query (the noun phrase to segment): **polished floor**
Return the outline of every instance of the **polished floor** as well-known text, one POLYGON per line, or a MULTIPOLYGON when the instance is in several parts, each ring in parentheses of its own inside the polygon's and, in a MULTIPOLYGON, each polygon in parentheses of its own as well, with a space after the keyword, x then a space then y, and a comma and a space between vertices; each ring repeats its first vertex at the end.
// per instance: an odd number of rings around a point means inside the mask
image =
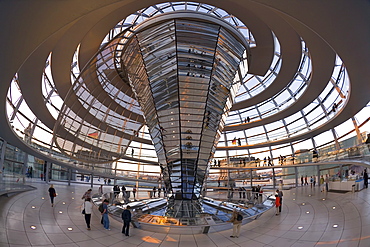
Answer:
MULTIPOLYGON (((190 235, 181 235, 154 233, 131 228, 131 237, 126 237, 121 232, 122 223, 111 218, 111 231, 106 231, 100 223, 100 213, 95 208, 92 217, 92 231, 87 230, 80 208, 82 202, 81 196, 89 187, 82 185, 76 185, 54 184, 58 194, 55 203, 55 207, 51 207, 50 200, 47 193, 48 185, 39 182, 31 184, 38 190, 21 193, 11 197, 0 197, 0 247, 17 246, 46 246, 71 247, 122 246, 126 247, 135 246, 161 246, 165 247, 180 246, 213 246, 224 247, 228 246, 273 247, 281 246, 286 247, 335 246, 370 247, 370 189, 354 193, 349 193, 320 192, 319 188, 302 187, 284 191, 283 208, 281 215, 276 216, 274 208, 249 224, 242 226, 240 238, 230 238, 232 230, 208 234, 190 235)), ((93 190, 97 192, 97 187, 93 190)))

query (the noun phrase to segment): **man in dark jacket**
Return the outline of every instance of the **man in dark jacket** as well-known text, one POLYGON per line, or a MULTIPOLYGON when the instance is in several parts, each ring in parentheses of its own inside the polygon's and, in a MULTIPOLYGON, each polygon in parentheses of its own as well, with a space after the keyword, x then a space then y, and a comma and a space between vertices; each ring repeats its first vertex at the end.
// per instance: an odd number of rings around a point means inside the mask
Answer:
POLYGON ((132 207, 128 206, 127 206, 125 210, 122 212, 122 216, 123 224, 122 233, 126 235, 127 236, 129 236, 129 230, 131 219, 131 215, 130 208, 132 207))
POLYGON ((365 188, 368 188, 368 177, 369 179, 367 172, 365 168, 363 175, 364 183, 365 188))

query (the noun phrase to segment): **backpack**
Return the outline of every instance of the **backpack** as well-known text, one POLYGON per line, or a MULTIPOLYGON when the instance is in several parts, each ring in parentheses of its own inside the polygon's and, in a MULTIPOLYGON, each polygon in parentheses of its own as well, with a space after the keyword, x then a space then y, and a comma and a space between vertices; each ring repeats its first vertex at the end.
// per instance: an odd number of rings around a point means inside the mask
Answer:
POLYGON ((243 217, 239 212, 236 219, 238 220, 236 221, 242 221, 243 219, 243 217))
POLYGON ((103 213, 104 212, 103 203, 101 203, 98 208, 99 212, 103 213))

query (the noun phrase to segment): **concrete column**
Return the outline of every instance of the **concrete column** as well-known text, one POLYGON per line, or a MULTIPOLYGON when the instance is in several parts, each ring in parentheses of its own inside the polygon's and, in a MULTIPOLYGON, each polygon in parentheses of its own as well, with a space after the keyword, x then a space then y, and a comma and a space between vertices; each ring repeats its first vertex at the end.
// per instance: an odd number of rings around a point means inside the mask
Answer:
POLYGON ((70 168, 68 170, 67 180, 68 178, 68 184, 70 187, 71 181, 72 172, 70 168))
POLYGON ((92 172, 91 177, 91 181, 90 179, 91 183, 91 188, 93 188, 93 178, 94 176, 92 172))
POLYGON ((250 185, 252 189, 253 184, 253 180, 252 169, 250 169, 250 185))
POLYGON ((46 167, 45 178, 46 183, 49 183, 50 181, 50 171, 51 173, 50 169, 51 171, 50 166, 50 162, 46 161, 45 163, 46 167))
POLYGON ((276 183, 275 174, 275 170, 276 169, 272 168, 273 182, 273 188, 276 189, 276 183))
POLYGON ((298 168, 296 167, 294 167, 295 171, 295 186, 298 187, 298 168))
POLYGON ((26 179, 26 174, 25 176, 28 166, 28 154, 22 151, 24 153, 23 166, 21 171, 22 181, 23 185, 26 182, 25 177, 26 179))
POLYGON ((4 164, 5 154, 7 143, 4 139, 0 150, 0 182, 4 180, 3 179, 4 173, 3 175, 4 169, 4 164))
POLYGON ((317 179, 318 177, 317 183, 320 187, 321 183, 320 185, 320 166, 318 165, 316 166, 317 170, 317 179))

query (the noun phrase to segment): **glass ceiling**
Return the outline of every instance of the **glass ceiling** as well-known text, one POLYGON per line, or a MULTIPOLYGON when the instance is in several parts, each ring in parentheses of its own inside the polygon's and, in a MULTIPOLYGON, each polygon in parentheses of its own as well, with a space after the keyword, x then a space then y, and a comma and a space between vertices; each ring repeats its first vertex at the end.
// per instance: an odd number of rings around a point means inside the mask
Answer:
MULTIPOLYGON (((225 121, 225 129, 220 136, 218 149, 214 155, 216 159, 226 159, 233 156, 250 156, 262 158, 268 156, 275 158, 281 155, 292 155, 298 149, 312 149, 356 135, 356 131, 363 132, 369 129, 368 117, 365 109, 347 120, 344 131, 341 125, 316 136, 291 142, 290 138, 304 134, 324 125, 339 112, 346 103, 350 89, 350 81, 345 66, 337 55, 331 78, 325 85, 324 89, 307 104, 301 105, 300 101, 309 87, 312 74, 312 64, 309 47, 301 39, 301 57, 298 69, 290 81, 286 82, 284 89, 275 93, 272 98, 248 106, 248 100, 258 97, 266 90, 272 87, 281 70, 284 57, 277 38, 273 33, 275 49, 273 59, 267 73, 263 76, 248 74, 240 78, 241 86, 235 97, 235 103, 245 103, 246 107, 239 109, 232 109, 225 121), (287 114, 284 113, 299 104, 299 107, 295 112, 287 114), (223 150, 219 147, 235 147, 234 150, 223 150), (241 144, 232 142, 239 138, 241 144), (277 141, 286 142, 281 144, 273 144, 277 141)), ((127 80, 127 74, 122 70, 120 74, 114 73, 111 66, 115 66, 109 52, 100 54, 99 61, 105 61, 95 67, 96 73, 92 79, 97 84, 87 85, 78 82, 81 74, 78 62, 78 46, 71 65, 71 86, 74 85, 74 91, 78 96, 62 109, 65 100, 59 94, 53 81, 50 63, 52 54, 46 59, 44 75, 41 79, 44 102, 56 121, 61 110, 67 116, 62 123, 69 133, 61 133, 61 139, 53 141, 53 129, 48 127, 31 110, 24 99, 18 85, 19 79, 16 74, 8 91, 7 106, 8 118, 15 131, 20 137, 24 137, 24 129, 31 123, 32 143, 58 151, 60 147, 67 155, 74 155, 77 150, 91 150, 82 157, 94 157, 103 149, 109 150, 102 157, 117 160, 130 156, 132 147, 134 151, 132 156, 154 162, 158 160, 149 131, 145 123, 143 114, 127 80), (106 143, 100 142, 96 136, 97 129, 105 129, 106 143), (74 137, 80 140, 77 144, 74 137)), ((251 31, 236 17, 214 6, 192 2, 168 2, 145 8, 123 19, 106 35, 101 47, 104 47, 125 30, 127 36, 132 35, 130 30, 142 22, 162 13, 184 10, 199 12, 217 17, 231 24, 244 36, 246 41, 251 48, 258 46, 251 31)), ((244 75, 242 66, 239 75, 244 75)))

